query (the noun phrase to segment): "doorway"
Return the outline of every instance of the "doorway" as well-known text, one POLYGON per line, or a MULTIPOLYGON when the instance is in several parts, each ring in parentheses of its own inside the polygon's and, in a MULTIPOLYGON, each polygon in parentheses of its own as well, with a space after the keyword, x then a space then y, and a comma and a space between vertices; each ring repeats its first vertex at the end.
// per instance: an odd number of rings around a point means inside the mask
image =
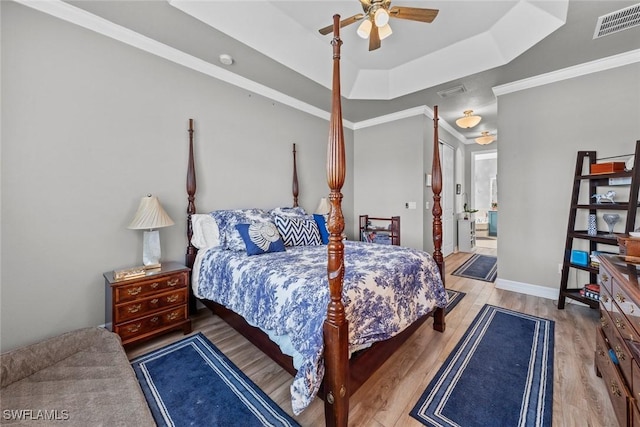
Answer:
POLYGON ((497 248, 499 232, 498 210, 497 163, 497 150, 472 153, 472 193, 473 197, 472 206, 479 211, 475 213, 476 239, 476 247, 497 248))

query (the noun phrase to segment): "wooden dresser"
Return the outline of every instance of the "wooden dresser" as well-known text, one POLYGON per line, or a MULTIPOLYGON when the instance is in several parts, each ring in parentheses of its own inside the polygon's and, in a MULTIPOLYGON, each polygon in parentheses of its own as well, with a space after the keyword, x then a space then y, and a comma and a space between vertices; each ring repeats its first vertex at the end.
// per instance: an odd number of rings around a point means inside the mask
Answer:
POLYGON ((620 426, 640 426, 640 289, 638 279, 639 273, 638 266, 624 262, 619 256, 601 256, 601 261, 599 274, 601 327, 597 330, 596 339, 595 366, 597 376, 603 377, 620 426))
POLYGON ((127 345, 142 341, 173 330, 182 329, 186 335, 191 332, 191 322, 188 309, 189 283, 189 269, 183 265, 173 262, 163 262, 160 269, 148 270, 144 276, 118 281, 114 279, 113 271, 104 273, 106 304, 106 326, 121 337, 123 345, 127 345))

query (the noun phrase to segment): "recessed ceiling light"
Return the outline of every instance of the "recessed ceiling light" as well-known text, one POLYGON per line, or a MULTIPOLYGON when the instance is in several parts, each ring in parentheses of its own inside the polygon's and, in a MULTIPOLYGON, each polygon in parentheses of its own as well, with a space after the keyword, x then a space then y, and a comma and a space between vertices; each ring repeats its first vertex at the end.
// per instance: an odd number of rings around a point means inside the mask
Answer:
POLYGON ((219 57, 220 62, 225 65, 232 65, 234 61, 233 57, 228 54, 221 54, 219 57))

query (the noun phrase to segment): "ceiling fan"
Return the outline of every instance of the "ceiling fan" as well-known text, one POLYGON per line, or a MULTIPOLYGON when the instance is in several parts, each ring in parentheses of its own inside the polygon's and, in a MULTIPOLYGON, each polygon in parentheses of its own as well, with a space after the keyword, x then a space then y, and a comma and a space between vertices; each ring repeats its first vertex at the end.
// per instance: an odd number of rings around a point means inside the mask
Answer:
MULTIPOLYGON (((390 17, 415 21, 430 23, 435 19, 440 10, 432 9, 396 6, 391 7, 391 0, 359 0, 362 6, 364 13, 357 14, 343 20, 339 23, 341 28, 366 18, 359 26, 357 32, 360 37, 365 38, 369 37, 369 51, 380 48, 381 44, 381 40, 389 36, 392 32, 388 22, 390 17)), ((333 26, 330 25, 319 30, 322 35, 330 34, 333 30, 333 26)))

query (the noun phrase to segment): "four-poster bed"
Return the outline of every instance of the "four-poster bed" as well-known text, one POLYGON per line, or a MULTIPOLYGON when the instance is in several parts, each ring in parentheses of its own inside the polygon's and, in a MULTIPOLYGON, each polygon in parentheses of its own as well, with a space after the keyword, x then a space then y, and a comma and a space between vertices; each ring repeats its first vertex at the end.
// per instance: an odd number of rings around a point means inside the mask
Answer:
MULTIPOLYGON (((390 338, 385 338, 356 353, 351 353, 350 334, 357 327, 353 324, 351 332, 343 298, 348 295, 351 302, 352 285, 345 287, 345 244, 343 240, 344 218, 341 205, 342 199, 341 190, 345 179, 346 165, 340 94, 340 59, 339 16, 334 15, 332 108, 327 155, 327 179, 330 190, 329 199, 331 209, 326 222, 328 241, 326 245, 326 273, 323 280, 328 286, 326 313, 323 323, 321 355, 324 371, 322 386, 317 395, 324 399, 326 425, 347 426, 349 406, 349 397, 417 329, 433 314, 435 330, 444 331, 445 323, 442 296, 436 304, 436 295, 447 294, 444 290, 444 263, 441 251, 442 233, 440 194, 442 183, 438 146, 437 106, 434 115, 434 139, 432 185, 434 195, 433 222, 434 253, 431 261, 435 261, 434 272, 430 280, 433 289, 422 292, 434 297, 426 303, 422 300, 417 304, 426 310, 390 338)), ((285 354, 266 332, 252 325, 257 323, 255 319, 248 320, 220 303, 202 296, 202 287, 194 281, 190 303, 191 313, 195 312, 197 298, 193 295, 196 291, 201 302, 242 334, 292 375, 296 375, 297 370, 294 366, 294 358, 285 354)), ((191 268, 206 256, 202 250, 200 254, 191 241, 194 234, 193 219, 196 215, 195 200, 196 183, 193 147, 193 120, 189 122, 189 154, 187 180, 188 212, 186 264, 191 268)), ((293 154, 293 206, 297 207, 298 189, 295 144, 293 154)), ((412 249, 395 247, 405 256, 420 257, 412 249)), ((422 276, 429 276, 429 268, 420 266, 422 276)), ((244 256, 243 262, 259 258, 244 256)), ((350 251, 357 252, 351 249, 352 242, 347 242, 350 251)), ((354 262, 351 258, 346 265, 351 266, 354 262)), ((238 261, 228 261, 234 265, 240 265, 238 261)), ((350 315, 353 310, 352 303, 348 308, 350 315)), ((198 267, 193 274, 201 272, 198 267)), ((246 268, 255 270, 255 265, 246 268)), ((218 301, 227 301, 225 296, 218 301)))

